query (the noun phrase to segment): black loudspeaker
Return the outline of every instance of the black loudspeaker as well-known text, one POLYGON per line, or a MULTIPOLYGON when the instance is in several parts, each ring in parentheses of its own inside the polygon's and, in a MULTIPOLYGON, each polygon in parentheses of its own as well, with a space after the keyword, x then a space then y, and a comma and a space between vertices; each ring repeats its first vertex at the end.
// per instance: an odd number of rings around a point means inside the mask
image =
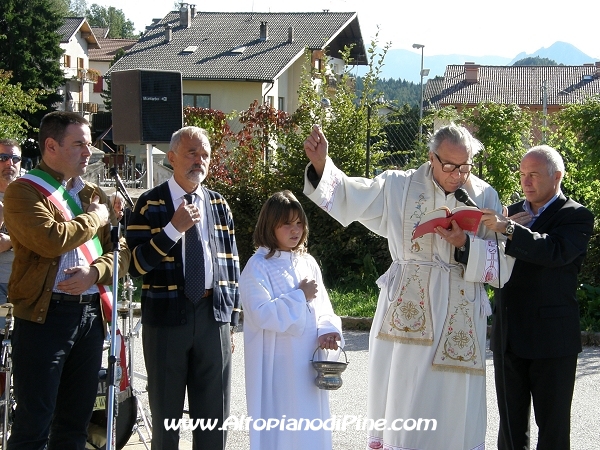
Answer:
POLYGON ((146 144, 169 143, 173 133, 182 127, 183 117, 182 88, 182 79, 181 72, 136 69, 134 70, 116 71, 111 73, 112 133, 114 143, 119 144, 135 143, 146 144))

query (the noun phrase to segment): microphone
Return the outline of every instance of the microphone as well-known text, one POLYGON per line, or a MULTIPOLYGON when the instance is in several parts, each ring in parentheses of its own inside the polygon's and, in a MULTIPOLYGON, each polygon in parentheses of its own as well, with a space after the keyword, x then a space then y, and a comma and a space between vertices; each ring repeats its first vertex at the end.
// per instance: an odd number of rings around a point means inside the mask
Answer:
POLYGON ((479 209, 478 205, 472 200, 466 190, 462 188, 458 188, 454 193, 456 199, 461 202, 468 206, 474 207, 479 209))
POLYGON ((129 207, 132 209, 134 208, 134 204, 122 182, 121 178, 119 176, 115 167, 111 168, 110 167, 109 173, 111 177, 114 177, 118 188, 123 196, 129 207))

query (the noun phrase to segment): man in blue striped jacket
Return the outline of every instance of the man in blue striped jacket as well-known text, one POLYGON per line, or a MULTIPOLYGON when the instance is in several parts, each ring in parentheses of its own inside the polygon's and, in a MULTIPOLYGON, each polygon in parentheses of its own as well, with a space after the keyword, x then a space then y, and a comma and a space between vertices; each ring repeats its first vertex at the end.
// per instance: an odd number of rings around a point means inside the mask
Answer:
POLYGON ((189 402, 189 420, 203 419, 217 425, 210 430, 197 427, 193 432, 194 449, 225 449, 226 432, 218 429, 228 416, 230 407, 231 351, 230 327, 237 325, 239 313, 239 296, 238 291, 239 263, 232 215, 226 200, 219 194, 201 185, 208 172, 211 149, 206 131, 197 127, 185 127, 173 133, 167 157, 174 170, 173 176, 166 182, 144 193, 137 201, 127 229, 127 242, 133 253, 129 274, 143 277, 142 296, 143 349, 148 378, 148 389, 153 429, 152 450, 178 450, 179 431, 165 428, 165 423, 182 418, 186 388, 189 402), (194 239, 201 249, 188 247, 194 239))

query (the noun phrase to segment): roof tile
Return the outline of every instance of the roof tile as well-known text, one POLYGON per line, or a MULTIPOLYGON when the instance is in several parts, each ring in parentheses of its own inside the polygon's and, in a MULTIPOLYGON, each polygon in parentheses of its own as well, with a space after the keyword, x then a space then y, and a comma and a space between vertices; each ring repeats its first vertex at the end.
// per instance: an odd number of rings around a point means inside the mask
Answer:
POLYGON ((330 54, 337 56, 344 44, 356 43, 352 56, 362 64, 366 62, 364 46, 356 13, 321 12, 317 13, 222 13, 198 12, 192 20, 189 29, 180 24, 179 12, 171 12, 144 35, 110 70, 146 69, 181 71, 183 79, 272 81, 288 64, 301 56, 305 48, 320 49, 328 46, 330 54), (268 40, 260 40, 260 22, 268 22, 268 40), (165 42, 165 28, 166 24, 172 25, 172 41, 165 42), (287 30, 293 26, 294 40, 289 43, 287 30), (193 45, 199 47, 194 53, 184 52, 186 48, 193 45), (244 52, 235 54, 232 50, 242 46, 246 47, 244 52))
POLYGON ((487 102, 536 106, 541 106, 543 102, 545 85, 547 105, 562 105, 582 102, 591 96, 600 94, 600 68, 593 65, 573 66, 479 66, 478 81, 473 83, 465 81, 465 65, 448 65, 443 79, 436 78, 427 82, 425 98, 429 100, 429 104, 437 106, 471 104, 487 102))

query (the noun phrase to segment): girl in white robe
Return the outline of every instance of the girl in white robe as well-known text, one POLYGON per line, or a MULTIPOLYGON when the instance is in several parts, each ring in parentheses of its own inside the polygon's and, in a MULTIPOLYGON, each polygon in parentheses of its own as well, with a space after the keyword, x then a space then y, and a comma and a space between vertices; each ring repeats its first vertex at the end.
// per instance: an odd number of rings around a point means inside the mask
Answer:
POLYGON ((257 250, 245 266, 240 279, 240 293, 244 314, 243 331, 244 337, 246 397, 248 413, 251 450, 332 450, 331 428, 321 426, 330 416, 328 391, 319 389, 314 382, 317 373, 310 362, 317 347, 328 351, 317 351, 315 361, 327 358, 338 360, 338 341, 342 340, 341 319, 335 314, 324 286, 320 269, 314 259, 305 249, 308 232, 307 218, 300 203, 290 191, 282 191, 271 196, 262 207, 253 237, 257 250))

